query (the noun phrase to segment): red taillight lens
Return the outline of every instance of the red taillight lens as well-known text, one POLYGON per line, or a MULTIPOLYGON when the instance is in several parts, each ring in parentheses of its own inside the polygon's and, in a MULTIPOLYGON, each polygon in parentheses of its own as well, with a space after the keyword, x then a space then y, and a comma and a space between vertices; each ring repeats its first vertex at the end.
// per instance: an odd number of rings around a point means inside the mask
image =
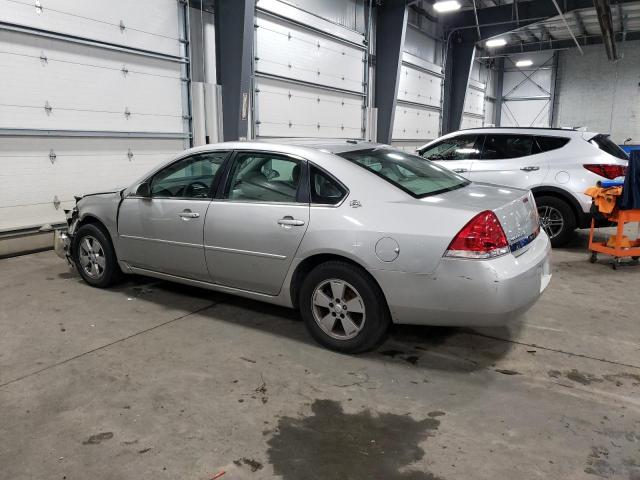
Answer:
POLYGON ((463 227, 450 244, 445 254, 448 257, 471 258, 489 258, 503 255, 510 252, 509 244, 503 229, 496 215, 491 211, 484 211, 477 215, 463 227))
POLYGON ((625 176, 627 171, 627 167, 626 166, 607 164, 584 164, 584 168, 598 175, 611 180, 621 176, 625 176))

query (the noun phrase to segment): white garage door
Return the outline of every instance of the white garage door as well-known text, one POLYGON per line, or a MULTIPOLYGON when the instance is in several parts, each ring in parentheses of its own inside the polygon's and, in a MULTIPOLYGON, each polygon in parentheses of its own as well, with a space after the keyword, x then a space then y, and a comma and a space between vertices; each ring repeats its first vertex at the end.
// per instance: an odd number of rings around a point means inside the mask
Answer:
POLYGON ((460 129, 474 128, 478 128, 483 126, 485 110, 485 92, 486 84, 470 79, 468 85, 466 92, 460 129))
POLYGON ((255 77, 254 92, 254 136, 261 137, 364 138, 365 100, 365 55, 363 35, 273 0, 257 2, 254 66, 255 77), (315 29, 306 28, 294 22, 290 16, 315 25, 315 29))
POLYGON ((538 52, 530 54, 507 57, 504 70, 501 112, 501 126, 532 127, 550 127, 551 111, 554 57, 554 52, 538 52), (525 68, 516 67, 516 62, 521 59, 532 60, 533 66, 525 68))
POLYGON ((400 75, 392 135, 392 144, 409 151, 413 151, 423 144, 439 136, 441 109, 442 79, 441 67, 404 52, 400 75))
POLYGON ((186 46, 180 40, 184 35, 184 6, 174 0, 111 0, 107 2, 99 0, 40 0, 36 1, 0 0, 0 79, 0 180, 0 232, 30 231, 46 224, 58 224, 64 221, 63 209, 72 206, 74 195, 126 185, 154 165, 186 147, 189 136, 189 120, 186 46))

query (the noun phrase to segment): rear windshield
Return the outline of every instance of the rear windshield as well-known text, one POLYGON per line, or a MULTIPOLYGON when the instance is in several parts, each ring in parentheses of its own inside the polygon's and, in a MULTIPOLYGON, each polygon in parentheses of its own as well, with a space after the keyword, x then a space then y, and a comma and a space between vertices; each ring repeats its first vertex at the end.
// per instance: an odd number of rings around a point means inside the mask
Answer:
POLYGON ((344 152, 338 155, 368 170, 415 197, 420 198, 452 190, 466 186, 471 182, 442 167, 420 157, 389 148, 379 147, 372 149, 344 152))
POLYGON ((627 154, 617 145, 610 139, 608 135, 599 134, 592 138, 589 142, 601 150, 613 156, 621 159, 628 160, 627 154))

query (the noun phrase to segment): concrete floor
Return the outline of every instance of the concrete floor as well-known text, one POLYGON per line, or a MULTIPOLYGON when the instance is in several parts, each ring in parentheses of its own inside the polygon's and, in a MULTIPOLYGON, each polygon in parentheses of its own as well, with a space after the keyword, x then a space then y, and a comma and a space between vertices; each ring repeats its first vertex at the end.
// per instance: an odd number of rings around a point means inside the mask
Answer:
POLYGON ((0 261, 0 479, 209 479, 222 472, 221 480, 270 478, 299 479, 586 479, 593 478, 640 479, 640 266, 613 271, 606 263, 588 264, 583 233, 571 248, 553 251, 554 279, 541 300, 522 319, 505 328, 485 330, 397 327, 377 352, 351 357, 324 350, 310 340, 295 312, 227 296, 143 278, 133 278, 118 288, 100 291, 87 286, 50 251, 0 261))

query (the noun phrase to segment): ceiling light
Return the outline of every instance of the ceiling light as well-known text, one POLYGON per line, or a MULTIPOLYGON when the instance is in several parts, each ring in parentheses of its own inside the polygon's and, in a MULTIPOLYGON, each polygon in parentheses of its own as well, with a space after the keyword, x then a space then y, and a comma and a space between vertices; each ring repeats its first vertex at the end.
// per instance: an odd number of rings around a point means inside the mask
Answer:
POLYGON ((442 13, 454 11, 459 10, 461 7, 460 3, 456 0, 447 0, 443 1, 438 1, 432 6, 437 12, 442 13))
POLYGON ((504 38, 497 38, 495 39, 491 39, 487 41, 486 41, 485 45, 490 48, 499 47, 505 46, 507 42, 504 38))
POLYGON ((533 64, 532 60, 527 59, 525 60, 520 60, 515 63, 516 67, 528 67, 532 65, 533 64))

